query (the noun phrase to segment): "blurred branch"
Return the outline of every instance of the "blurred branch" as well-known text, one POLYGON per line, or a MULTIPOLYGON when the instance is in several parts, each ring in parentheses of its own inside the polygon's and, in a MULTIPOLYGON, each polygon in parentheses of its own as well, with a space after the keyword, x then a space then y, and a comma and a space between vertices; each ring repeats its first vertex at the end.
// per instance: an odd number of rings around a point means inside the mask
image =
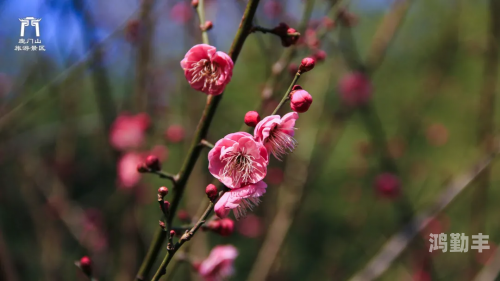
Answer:
POLYGON ((390 43, 393 39, 402 24, 401 23, 405 17, 412 1, 410 0, 396 0, 393 4, 389 12, 384 18, 374 36, 365 61, 365 66, 368 71, 371 71, 379 66, 385 56, 390 43))
MULTIPOLYGON (((485 153, 489 153, 495 149, 494 138, 494 122, 496 98, 495 96, 497 87, 499 55, 498 51, 500 40, 500 2, 496 0, 489 0, 489 27, 487 44, 487 48, 484 57, 484 69, 483 76, 484 78, 480 93, 480 99, 478 111, 479 112, 478 127, 478 141, 485 153)), ((473 233, 483 233, 487 218, 488 198, 488 189, 490 185, 491 168, 489 166, 479 177, 477 181, 477 185, 472 195, 472 201, 471 210, 475 215, 471 228, 473 233)), ((471 265, 473 270, 477 270, 480 266, 475 259, 471 259, 471 265)))
MULTIPOLYGON (((217 108, 224 94, 216 96, 208 96, 207 103, 198 124, 197 130, 185 161, 183 164, 179 173, 179 177, 173 192, 174 193, 167 224, 171 225, 185 188, 190 175, 203 148, 198 144, 207 136, 209 128, 215 114, 217 108)), ((260 0, 250 0, 247 5, 238 30, 229 52, 229 55, 235 64, 252 25, 252 22, 260 0)), ((135 280, 143 280, 148 274, 166 236, 161 228, 158 227, 155 237, 142 264, 138 274, 135 280)), ((160 267, 156 275, 160 274, 160 276, 165 273, 166 263, 164 268, 160 267)), ((201 1, 197 9, 201 9, 203 1, 201 1)), ((171 260, 168 253, 165 259, 171 260)), ((208 41, 208 36, 204 37, 208 41)))
POLYGON ((373 280, 379 277, 403 251, 418 232, 422 231, 429 223, 433 219, 441 212, 472 182, 482 173, 492 165, 494 159, 498 153, 492 153, 481 160, 471 169, 463 175, 457 177, 456 179, 446 186, 444 191, 430 208, 423 211, 411 221, 404 226, 400 231, 392 236, 385 244, 377 255, 360 271, 353 276, 350 280, 357 281, 373 280))
POLYGON ((138 54, 136 61, 136 68, 135 103, 137 111, 147 111, 148 107, 148 94, 147 90, 148 82, 150 82, 150 72, 149 65, 152 54, 152 45, 154 29, 153 17, 151 15, 155 0, 142 0, 139 17, 140 29, 140 40, 138 40, 137 52, 138 54))

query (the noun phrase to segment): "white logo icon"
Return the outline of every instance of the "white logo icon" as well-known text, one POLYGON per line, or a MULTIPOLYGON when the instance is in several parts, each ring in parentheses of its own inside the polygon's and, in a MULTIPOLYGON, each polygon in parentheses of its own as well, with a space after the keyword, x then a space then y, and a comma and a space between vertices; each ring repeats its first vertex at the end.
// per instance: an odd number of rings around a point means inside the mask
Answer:
POLYGON ((33 17, 28 17, 24 18, 19 18, 19 19, 21 22, 21 29, 20 36, 23 37, 24 37, 24 35, 25 27, 30 26, 30 22, 31 22, 31 26, 34 26, 36 29, 36 37, 38 37, 40 36, 39 23, 41 20, 41 18, 37 19, 33 17))

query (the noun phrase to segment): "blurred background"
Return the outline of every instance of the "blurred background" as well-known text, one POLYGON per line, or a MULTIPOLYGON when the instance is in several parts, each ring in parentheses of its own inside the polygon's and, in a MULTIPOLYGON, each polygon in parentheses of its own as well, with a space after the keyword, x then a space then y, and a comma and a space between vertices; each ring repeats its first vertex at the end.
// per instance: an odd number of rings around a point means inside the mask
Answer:
MULTIPOLYGON (((300 115, 297 125, 298 148, 283 161, 272 160, 266 178, 269 187, 260 205, 244 219, 236 221, 233 235, 226 237, 202 230, 184 247, 181 256, 197 262, 205 259, 214 245, 233 244, 239 251, 232 280, 346 280, 363 273, 372 258, 384 265, 379 273, 360 280, 474 280, 487 270, 495 277, 500 269, 496 255, 500 232, 496 214, 500 213, 499 166, 486 157, 495 151, 498 129, 497 95, 500 9, 496 0, 419 0, 314 0, 261 0, 253 23, 270 28, 284 21, 302 34, 296 46, 284 48, 276 35, 255 33, 248 36, 207 137, 212 143, 241 127, 246 111, 257 110, 265 117, 274 109, 293 78, 291 72, 305 55, 317 58, 316 68, 302 76, 298 83, 314 97, 311 110, 300 115), (429 233, 463 233, 470 237, 479 233, 489 235, 489 250, 460 253, 430 251, 429 233), (347 106, 339 94, 339 81, 355 72, 363 72, 371 80, 373 90, 370 102, 362 106, 347 106), (400 232, 410 243, 385 255, 384 245, 400 232), (416 227, 403 228, 412 221, 416 227)), ((135 166, 151 153, 161 158, 164 172, 177 173, 183 162, 206 101, 205 95, 190 88, 179 64, 187 50, 201 42, 200 23, 188 0, 145 1, 153 4, 149 10, 139 1, 79 1, 1 0, 0 5, 0 201, 0 280, 87 280, 73 262, 88 254, 92 259, 97 280, 134 280, 161 217, 156 197, 158 187, 172 184, 152 174, 138 174, 135 166), (41 18, 39 38, 32 26, 25 28, 25 38, 41 39, 41 44, 20 44, 20 17, 41 18), (130 126, 123 138, 136 143, 135 149, 122 149, 112 134, 130 126), (46 51, 25 51, 21 47, 44 45, 46 51)), ((205 0, 206 18, 215 25, 209 33, 210 44, 225 52, 229 50, 247 1, 241 0, 205 0)), ((206 204, 205 186, 212 181, 205 150, 198 160, 189 182, 178 215, 195 218, 206 204)), ((169 280, 200 280, 188 262, 179 262, 169 280)), ((167 249, 163 247, 152 271, 156 270, 167 249)), ((292 111, 286 103, 279 114, 292 111)), ((183 224, 178 217, 173 225, 183 224)))

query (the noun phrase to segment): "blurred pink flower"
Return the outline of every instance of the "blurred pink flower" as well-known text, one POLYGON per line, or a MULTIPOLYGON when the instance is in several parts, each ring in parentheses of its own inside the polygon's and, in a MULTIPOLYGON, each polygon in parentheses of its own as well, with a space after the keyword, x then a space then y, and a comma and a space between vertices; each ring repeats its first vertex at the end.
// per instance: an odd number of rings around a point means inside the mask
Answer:
POLYGON ((295 123, 298 118, 298 113, 294 112, 290 112, 281 118, 279 115, 273 115, 265 117, 256 127, 254 131, 254 135, 255 139, 262 142, 271 154, 272 153, 277 159, 281 159, 282 156, 294 150, 297 143, 295 139, 293 138, 295 129, 295 123))
POLYGON ((280 2, 276 0, 268 0, 264 5, 264 13, 268 18, 273 19, 280 15, 282 12, 282 6, 280 2))
POLYGON ((127 189, 133 187, 138 183, 141 178, 141 174, 137 170, 137 165, 143 162, 144 160, 142 155, 134 152, 130 152, 125 154, 119 159, 118 164, 117 170, 118 174, 118 181, 120 186, 127 189))
POLYGON ((237 227, 238 231, 243 235, 250 238, 255 238, 260 236, 263 232, 263 225, 262 220, 258 217, 254 215, 249 215, 244 218, 238 222, 237 227))
POLYGON ((362 105, 369 101, 372 93, 372 86, 369 80, 364 74, 360 73, 350 73, 341 78, 339 85, 339 89, 341 97, 345 103, 351 106, 357 106, 362 105))
POLYGON ((234 273, 234 261, 238 255, 238 251, 234 246, 230 245, 221 245, 213 248, 210 254, 198 267, 198 271, 202 278, 206 281, 217 281, 226 279, 234 273))
POLYGON ((162 162, 163 162, 168 159, 169 151, 167 147, 163 145, 156 145, 151 149, 150 154, 151 154, 157 157, 162 162))
POLYGON ((193 7, 184 1, 182 1, 177 3, 171 8, 170 12, 170 16, 174 22, 181 24, 188 23, 186 22, 190 21, 193 16, 194 12, 193 11, 193 7))
POLYGON ((217 52, 215 47, 205 44, 199 44, 192 47, 186 54, 184 58, 181 62, 181 66, 184 70, 186 79, 187 79, 193 89, 197 90, 210 95, 218 95, 222 93, 232 77, 233 63, 232 59, 225 53, 219 51, 217 52))
POLYGON ((237 219, 246 215, 248 209, 252 210, 254 206, 257 206, 260 202, 259 197, 263 195, 266 191, 267 185, 265 182, 261 181, 254 184, 252 184, 239 188, 232 189, 224 193, 215 205, 214 210, 218 217, 223 218, 227 216, 232 209, 234 214, 237 219))
POLYGON ((169 142, 176 143, 180 142, 184 139, 185 135, 185 131, 183 126, 179 125, 170 125, 165 132, 165 137, 169 142))
POLYGON ((209 165, 209 170, 211 174, 229 188, 238 188, 243 185, 256 183, 260 181, 266 176, 268 161, 268 153, 265 147, 259 142, 255 141, 251 134, 244 132, 238 132, 227 135, 216 143, 213 149, 211 149, 208 155, 209 165))
POLYGON ((137 148, 141 146, 144 140, 145 136, 145 132, 150 124, 150 120, 148 115, 144 113, 134 115, 122 114, 116 118, 110 129, 110 142, 113 147, 118 150, 125 150, 133 148, 137 148))

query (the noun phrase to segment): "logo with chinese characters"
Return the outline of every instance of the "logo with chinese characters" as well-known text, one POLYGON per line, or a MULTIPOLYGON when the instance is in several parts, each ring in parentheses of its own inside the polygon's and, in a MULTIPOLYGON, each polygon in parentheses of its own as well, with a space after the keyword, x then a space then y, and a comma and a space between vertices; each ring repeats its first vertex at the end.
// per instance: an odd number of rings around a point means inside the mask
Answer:
POLYGON ((25 18, 21 18, 19 19, 21 23, 20 38, 18 42, 21 45, 16 45, 14 49, 16 51, 44 51, 46 50, 44 45, 41 45, 42 41, 37 37, 40 37, 40 30, 39 26, 40 24, 41 18, 27 17, 25 18), (36 38, 25 38, 25 28, 31 26, 35 28, 35 32, 36 38))
MULTIPOLYGON (((450 233, 450 252, 468 252, 469 244, 469 236, 467 236, 463 233, 450 233)), ((437 250, 442 250, 442 252, 447 252, 448 250, 447 234, 443 233, 439 234, 432 234, 431 232, 429 240, 431 244, 429 250, 431 252, 437 250)), ((484 235, 480 233, 477 235, 472 235, 472 245, 470 248, 473 250, 478 250, 479 254, 483 252, 483 250, 490 249, 490 247, 488 244, 489 235, 484 235)))

